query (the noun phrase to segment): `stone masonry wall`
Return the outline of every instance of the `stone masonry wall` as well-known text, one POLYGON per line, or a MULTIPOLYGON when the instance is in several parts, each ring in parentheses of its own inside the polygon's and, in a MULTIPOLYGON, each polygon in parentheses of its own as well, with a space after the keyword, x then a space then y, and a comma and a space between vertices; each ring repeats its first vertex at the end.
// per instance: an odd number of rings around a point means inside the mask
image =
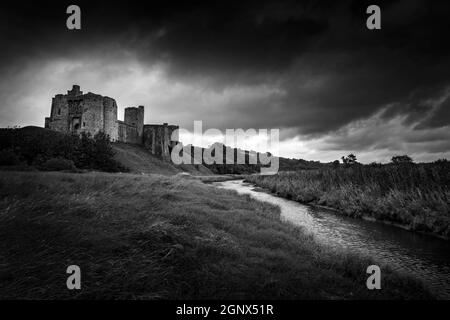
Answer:
POLYGON ((135 144, 141 144, 141 140, 139 138, 138 129, 134 126, 128 125, 128 124, 122 121, 117 121, 118 129, 117 141, 135 144))
MULTIPOLYGON (((91 93, 89 93, 80 97, 81 105, 80 103, 81 115, 80 128, 77 132, 83 132, 90 133, 92 137, 101 130, 103 130, 104 126, 103 98, 102 96, 91 93)), ((73 117, 78 117, 75 113, 73 117)))
POLYGON ((112 141, 114 141, 118 140, 118 132, 117 111, 117 107, 116 103, 114 99, 108 97, 104 97, 103 99, 104 117, 104 124, 103 131, 109 136, 112 141))
POLYGON ((163 159, 170 159, 170 153, 172 149, 178 141, 178 137, 175 137, 172 141, 172 133, 180 127, 173 125, 168 125, 166 122, 162 125, 144 125, 143 143, 145 148, 149 150, 153 154, 157 155, 161 155, 163 159))
POLYGON ((138 108, 133 107, 125 108, 124 117, 124 121, 127 125, 131 126, 136 127, 137 131, 137 141, 138 143, 142 143, 143 136, 144 118, 144 108, 143 106, 139 106, 138 108))
POLYGON ((67 96, 60 94, 55 96, 52 100, 51 112, 49 124, 49 129, 64 132, 68 132, 68 111, 67 96))

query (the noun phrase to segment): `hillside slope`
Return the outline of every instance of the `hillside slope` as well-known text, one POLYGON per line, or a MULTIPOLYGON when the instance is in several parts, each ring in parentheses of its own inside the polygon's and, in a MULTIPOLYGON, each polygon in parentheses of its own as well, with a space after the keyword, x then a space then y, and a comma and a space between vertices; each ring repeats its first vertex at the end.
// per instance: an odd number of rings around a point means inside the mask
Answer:
MULTIPOLYGON (((100 145, 99 152, 89 144, 85 149, 82 148, 86 143, 75 137, 64 133, 34 126, 14 129, 10 128, 0 128, 0 152, 6 150, 15 155, 17 164, 25 164, 29 166, 41 165, 46 159, 62 158, 74 161, 76 166, 81 169, 94 170, 98 170, 102 171, 103 167, 87 166, 79 166, 80 159, 85 160, 90 156, 96 160, 103 155, 103 164, 108 161, 112 162, 119 163, 127 168, 133 173, 172 175, 185 172, 198 176, 207 176, 213 174, 210 170, 202 165, 184 165, 176 166, 170 162, 166 161, 162 161, 159 157, 153 155, 147 150, 141 146, 122 143, 118 142, 112 143, 112 147, 115 154, 112 159, 110 153, 105 153, 104 145, 100 145)), ((120 167, 113 171, 120 171, 120 167)), ((6 164, 7 165, 15 165, 16 163, 6 164)))
POLYGON ((151 174, 153 173, 165 175, 171 175, 183 172, 187 172, 193 175, 212 175, 211 171, 202 165, 183 165, 177 166, 169 162, 164 161, 153 155, 148 151, 140 146, 117 142, 113 144, 113 148, 116 153, 114 159, 131 170, 132 173, 140 173, 151 174))

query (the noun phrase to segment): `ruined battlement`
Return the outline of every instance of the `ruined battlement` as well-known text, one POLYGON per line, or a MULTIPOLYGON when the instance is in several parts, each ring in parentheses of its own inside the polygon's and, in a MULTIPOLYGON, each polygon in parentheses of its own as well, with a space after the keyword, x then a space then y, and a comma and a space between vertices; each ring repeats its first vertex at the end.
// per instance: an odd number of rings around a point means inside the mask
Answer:
POLYGON ((80 91, 80 86, 78 85, 73 85, 73 86, 72 90, 68 90, 67 93, 68 96, 76 96, 83 95, 83 93, 84 92, 80 91))
POLYGON ((89 92, 85 95, 80 89, 80 85, 73 85, 72 89, 67 91, 67 94, 57 94, 52 98, 52 102, 50 116, 45 118, 45 128, 57 131, 68 133, 81 134, 82 132, 89 133, 93 136, 101 130, 110 136, 110 140, 142 145, 154 154, 162 156, 164 158, 170 158, 170 151, 178 141, 178 137, 172 141, 172 133, 179 127, 165 123, 162 125, 144 125, 144 106, 132 107, 125 108, 124 117, 123 121, 117 119, 117 106, 116 101, 112 98, 89 92))

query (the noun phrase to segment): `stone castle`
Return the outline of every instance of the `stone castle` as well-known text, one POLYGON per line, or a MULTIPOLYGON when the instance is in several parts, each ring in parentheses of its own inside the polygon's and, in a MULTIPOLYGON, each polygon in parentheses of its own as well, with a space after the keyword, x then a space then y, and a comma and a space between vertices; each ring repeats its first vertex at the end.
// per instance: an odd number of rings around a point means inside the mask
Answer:
POLYGON ((59 94, 53 97, 52 101, 50 117, 45 118, 45 128, 62 132, 80 134, 85 131, 93 136, 101 130, 110 136, 110 140, 115 141, 142 145, 154 155, 158 155, 165 159, 170 159, 170 153, 172 149, 178 142, 178 136, 175 134, 172 138, 172 134, 179 126, 165 124, 161 125, 154 125, 144 124, 144 106, 125 108, 124 117, 124 121, 117 120, 117 105, 114 99, 89 92, 84 95, 77 84, 72 86, 74 87, 65 94, 59 94))

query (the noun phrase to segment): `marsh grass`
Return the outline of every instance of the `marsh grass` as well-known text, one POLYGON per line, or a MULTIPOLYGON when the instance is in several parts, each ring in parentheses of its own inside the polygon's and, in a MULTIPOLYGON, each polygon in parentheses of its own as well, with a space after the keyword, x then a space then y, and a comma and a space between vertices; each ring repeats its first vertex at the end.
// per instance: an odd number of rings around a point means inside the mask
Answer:
POLYGON ((358 166, 351 168, 311 170, 306 170, 291 172, 282 172, 273 176, 248 176, 246 180, 286 198, 305 203, 322 205, 334 208, 349 216, 358 217, 366 216, 380 220, 395 223, 410 229, 429 233, 448 238, 450 237, 450 166, 446 164, 428 164, 422 165, 385 166, 378 167, 358 166))
POLYGON ((379 291, 366 290, 366 268, 371 262, 353 255, 335 251, 317 244, 312 237, 297 227, 279 220, 279 209, 233 192, 215 188, 196 180, 173 176, 91 173, 79 174, 48 172, 2 172, 0 179, 0 299, 70 299, 283 299, 389 299, 430 298, 419 282, 399 276, 383 266, 383 289, 379 291), (82 290, 70 292, 66 287, 66 268, 73 264, 80 266, 82 274, 82 290))

